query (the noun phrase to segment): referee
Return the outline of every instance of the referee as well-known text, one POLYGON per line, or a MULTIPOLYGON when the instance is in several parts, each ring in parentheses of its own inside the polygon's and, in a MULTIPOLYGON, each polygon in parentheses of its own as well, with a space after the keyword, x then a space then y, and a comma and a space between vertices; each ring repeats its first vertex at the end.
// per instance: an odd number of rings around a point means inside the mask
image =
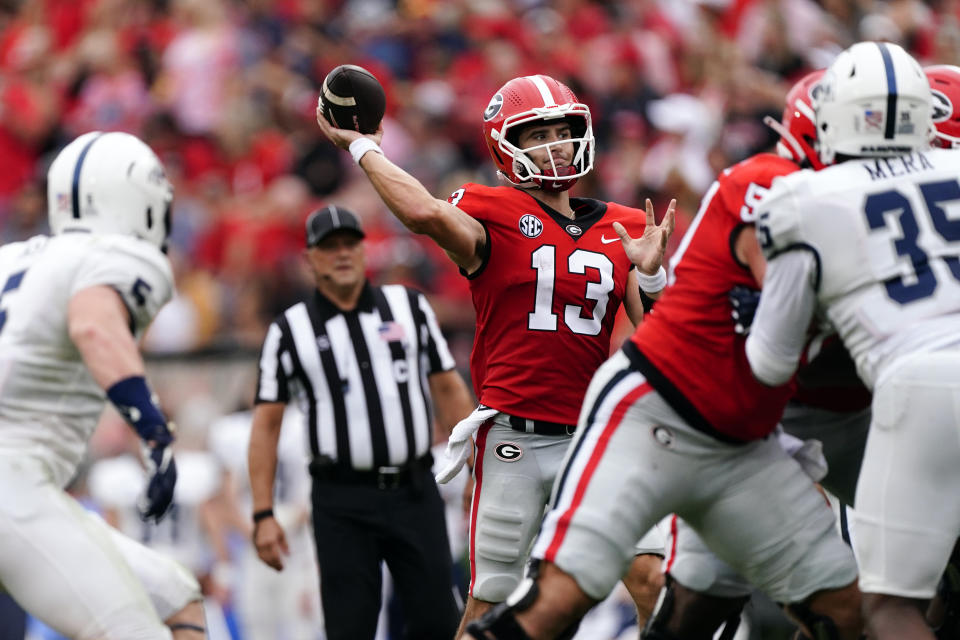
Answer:
POLYGON ((283 529, 272 510, 277 445, 285 404, 294 397, 304 405, 311 460, 313 524, 321 578, 321 594, 327 640, 373 640, 381 602, 381 560, 389 566, 405 616, 407 638, 448 640, 454 636, 459 618, 451 575, 452 568, 442 502, 431 470, 432 416, 446 432, 473 409, 472 398, 457 370, 425 296, 401 285, 372 286, 365 278, 364 234, 357 216, 345 209, 329 205, 307 218, 307 256, 317 289, 313 297, 290 307, 270 325, 262 348, 248 460, 254 512, 253 540, 261 561, 280 571, 287 548, 283 529))

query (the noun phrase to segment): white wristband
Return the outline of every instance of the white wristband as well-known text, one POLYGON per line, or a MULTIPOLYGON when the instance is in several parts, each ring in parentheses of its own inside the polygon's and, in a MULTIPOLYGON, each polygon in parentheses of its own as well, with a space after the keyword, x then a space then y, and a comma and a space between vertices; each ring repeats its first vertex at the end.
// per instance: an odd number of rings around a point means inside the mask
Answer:
POLYGON ((383 155, 383 151, 377 143, 370 139, 365 137, 360 137, 349 144, 349 151, 357 165, 359 165, 362 157, 368 152, 373 151, 383 155))
POLYGON ((637 268, 638 282, 641 290, 648 293, 654 293, 662 290, 666 287, 667 281, 667 276, 664 268, 661 265, 656 274, 651 276, 643 273, 637 268))

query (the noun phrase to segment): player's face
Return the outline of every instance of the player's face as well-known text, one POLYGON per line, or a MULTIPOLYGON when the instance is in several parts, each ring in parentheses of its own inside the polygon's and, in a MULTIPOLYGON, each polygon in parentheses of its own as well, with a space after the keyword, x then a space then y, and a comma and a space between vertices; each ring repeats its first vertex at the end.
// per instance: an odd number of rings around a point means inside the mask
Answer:
POLYGON ((562 141, 571 139, 572 133, 569 124, 562 122, 553 124, 536 124, 528 127, 521 132, 518 139, 518 146, 522 149, 528 149, 527 154, 540 170, 552 169, 551 158, 557 167, 567 166, 571 164, 574 152, 574 142, 562 143, 562 141))
POLYGON ((365 253, 362 239, 357 235, 351 232, 335 232, 323 239, 308 252, 308 258, 318 283, 323 283, 338 287, 351 287, 363 281, 365 274, 365 253))

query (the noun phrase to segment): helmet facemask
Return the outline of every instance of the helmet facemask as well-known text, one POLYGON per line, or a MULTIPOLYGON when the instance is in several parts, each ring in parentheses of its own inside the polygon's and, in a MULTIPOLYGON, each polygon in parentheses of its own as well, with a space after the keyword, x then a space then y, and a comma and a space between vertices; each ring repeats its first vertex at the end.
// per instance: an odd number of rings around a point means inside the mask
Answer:
POLYGON ((956 149, 960 148, 960 138, 937 131, 934 135, 933 145, 939 148, 952 149, 956 149))
POLYGON ((776 132, 781 137, 776 146, 776 151, 779 156, 792 161, 804 168, 811 168, 818 170, 825 167, 820 161, 816 146, 816 117, 813 105, 819 90, 818 82, 824 74, 822 70, 809 73, 792 87, 786 96, 783 114, 779 122, 768 116, 764 116, 764 123, 776 132))
MULTIPOLYGON (((580 113, 570 109, 576 115, 548 118, 538 117, 537 114, 523 114, 506 120, 502 129, 504 133, 498 141, 498 149, 505 155, 513 159, 512 169, 519 182, 513 182, 518 186, 528 188, 540 188, 546 191, 559 192, 570 189, 580 177, 592 170, 594 155, 594 142, 589 110, 580 113), (540 144, 520 148, 518 141, 520 133, 523 129, 540 124, 558 124, 565 121, 570 127, 570 137, 562 140, 553 140, 540 144), (570 165, 558 166, 552 152, 553 147, 569 144, 574 147, 570 165), (542 170, 533 159, 529 152, 543 150, 548 156, 551 165, 542 170)), ((574 108, 582 105, 570 105, 574 108)))

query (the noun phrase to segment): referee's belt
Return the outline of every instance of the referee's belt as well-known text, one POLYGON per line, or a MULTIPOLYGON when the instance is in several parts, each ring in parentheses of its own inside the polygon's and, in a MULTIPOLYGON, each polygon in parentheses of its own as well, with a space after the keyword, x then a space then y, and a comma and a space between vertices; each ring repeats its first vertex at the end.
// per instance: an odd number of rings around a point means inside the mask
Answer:
POLYGON ((334 461, 327 458, 312 461, 309 466, 310 473, 315 481, 334 484, 370 486, 383 490, 397 489, 416 483, 415 477, 420 473, 431 468, 433 464, 433 458, 431 454, 427 454, 405 465, 383 466, 368 470, 359 470, 341 465, 334 461))
POLYGON ((528 419, 510 415, 508 418, 510 427, 516 431, 536 434, 541 435, 556 436, 573 435, 576 430, 576 425, 563 424, 537 420, 528 419))

